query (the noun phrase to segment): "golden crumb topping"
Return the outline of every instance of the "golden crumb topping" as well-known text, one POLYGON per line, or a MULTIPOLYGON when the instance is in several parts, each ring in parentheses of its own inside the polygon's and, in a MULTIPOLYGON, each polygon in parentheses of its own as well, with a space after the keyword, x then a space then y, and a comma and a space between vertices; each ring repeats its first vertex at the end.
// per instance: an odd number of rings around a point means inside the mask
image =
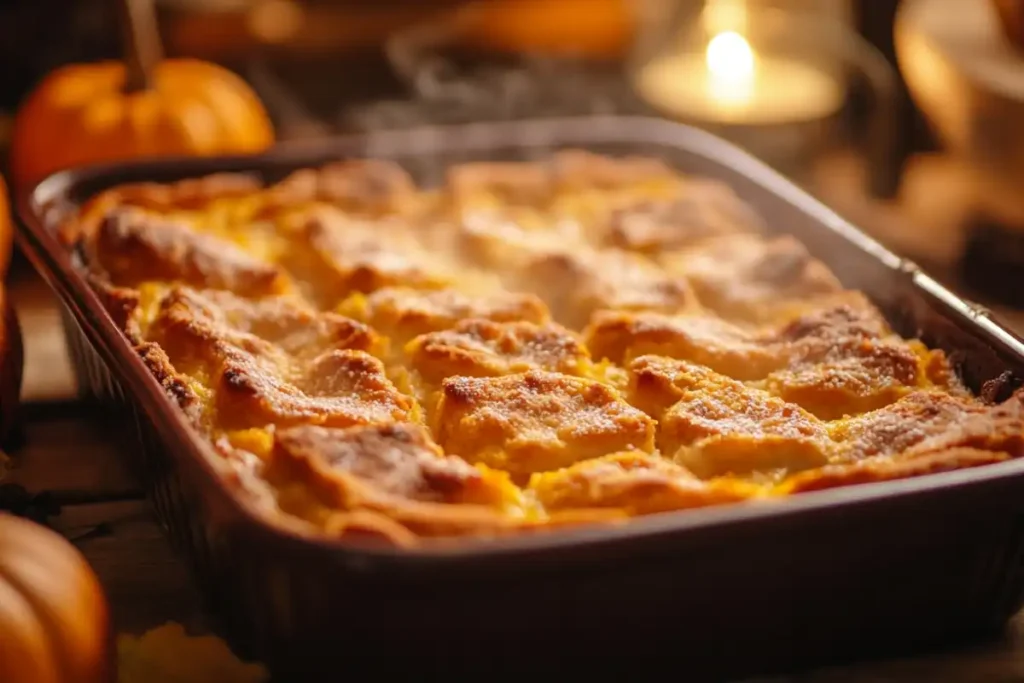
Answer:
POLYGON ((504 503, 503 491, 484 477, 484 472, 459 458, 444 455, 424 427, 410 424, 353 426, 343 430, 313 426, 302 426, 280 431, 276 437, 268 475, 301 480, 329 504, 342 509, 400 503, 407 500, 441 503, 473 503, 485 505, 500 505, 504 503))
POLYGON ((472 295, 455 289, 421 290, 405 287, 382 288, 368 295, 355 294, 341 304, 339 312, 362 321, 386 335, 401 347, 414 337, 455 327, 461 321, 470 319, 541 324, 549 322, 550 314, 542 301, 534 295, 502 291, 472 295))
POLYGON ((531 475, 528 488, 548 510, 606 507, 621 509, 631 516, 686 509, 745 500, 759 495, 761 488, 736 480, 720 480, 702 481, 683 467, 662 458, 638 451, 630 451, 582 461, 557 471, 531 475))
POLYGON ((345 160, 265 184, 258 175, 224 174, 170 184, 144 183, 115 187, 90 200, 60 234, 83 255, 89 282, 147 368, 231 473, 232 489, 257 501, 270 518, 323 534, 407 545, 441 537, 492 537, 727 504, 757 504, 805 492, 980 466, 1024 455, 1024 393, 992 406, 968 392, 946 353, 899 335, 864 294, 848 289, 795 238, 778 235, 733 189, 716 180, 686 176, 660 160, 563 149, 539 161, 488 161, 453 165, 436 188, 422 189, 402 166, 382 160, 345 160))
POLYGON ((595 359, 606 359, 617 364, 626 364, 634 358, 645 355, 655 355, 698 363, 733 378, 743 380, 764 378, 773 371, 785 366, 785 356, 776 345, 767 344, 756 333, 712 315, 670 315, 621 311, 599 311, 584 332, 585 341, 595 359))
POLYGON ((666 197, 638 197, 611 209, 604 227, 606 243, 611 246, 654 255, 667 251, 683 249, 715 237, 761 231, 761 219, 725 185, 715 181, 698 179, 679 185, 674 193, 666 197))
POLYGON ((283 270, 256 258, 229 241, 196 230, 184 223, 167 220, 136 210, 112 210, 98 227, 95 246, 98 262, 120 286, 135 286, 148 281, 178 282, 195 286, 223 289, 245 296, 256 296, 280 293, 287 289, 287 278, 283 270))
POLYGON ((746 475, 756 472, 795 471, 827 463, 827 431, 821 423, 800 407, 721 375, 703 366, 654 356, 643 356, 631 365, 632 380, 630 388, 631 400, 659 419, 658 444, 662 453, 687 467, 700 477, 727 475, 746 475))
POLYGON ((295 172, 267 192, 267 205, 285 207, 317 202, 338 207, 348 212, 370 215, 385 215, 404 212, 417 203, 419 193, 411 177, 398 164, 377 160, 348 160, 327 165, 319 169, 306 169, 295 172))
POLYGON ((758 324, 776 321, 801 302, 812 301, 839 292, 842 286, 821 262, 811 257, 802 244, 790 237, 764 238, 755 234, 739 234, 711 239, 685 250, 664 253, 660 258, 661 264, 669 271, 686 277, 704 306, 727 319, 758 324))
POLYGON ((610 249, 546 254, 530 262, 525 269, 517 273, 514 281, 523 290, 537 294, 547 303, 557 321, 574 329, 585 327, 594 312, 603 309, 618 309, 630 311, 683 311, 693 309, 697 303, 686 279, 665 272, 643 256, 619 250, 610 249))
POLYGON ((316 313, 281 299, 247 303, 224 291, 205 296, 192 290, 175 288, 161 301, 155 318, 148 327, 148 336, 166 352, 170 364, 193 379, 199 393, 212 393, 211 418, 226 430, 274 424, 280 426, 305 422, 341 426, 409 418, 414 412, 415 405, 390 384, 381 361, 365 352, 374 347, 377 337, 369 327, 330 313, 316 313))
POLYGON ((554 323, 542 325, 526 322, 499 323, 481 319, 470 319, 457 324, 454 328, 426 334, 412 340, 406 350, 412 366, 426 382, 437 384, 449 377, 483 377, 515 374, 534 369, 582 376, 589 368, 589 354, 575 335, 554 323))
POLYGON ((452 377, 444 381, 435 424, 436 438, 447 452, 519 475, 556 469, 578 461, 617 451, 634 449, 654 451, 654 421, 624 401, 613 389, 595 381, 531 369, 527 373, 491 378, 452 377))
POLYGON ((324 308, 336 305, 348 294, 356 292, 372 292, 385 287, 401 285, 425 289, 436 289, 450 284, 452 278, 446 275, 444 268, 419 240, 413 227, 400 220, 373 220, 353 217, 331 209, 310 216, 300 231, 301 238, 290 251, 285 263, 303 284, 307 295, 324 308))

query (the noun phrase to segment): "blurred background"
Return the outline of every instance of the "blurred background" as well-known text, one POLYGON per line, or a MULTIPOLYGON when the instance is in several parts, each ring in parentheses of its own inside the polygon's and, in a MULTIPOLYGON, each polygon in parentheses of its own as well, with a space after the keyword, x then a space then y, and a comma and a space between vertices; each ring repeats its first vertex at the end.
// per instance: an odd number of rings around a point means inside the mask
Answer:
MULTIPOLYGON (((639 113, 689 122, 733 140, 791 177, 877 237, 962 289, 1007 305, 1024 305, 1013 284, 1024 271, 1020 236, 1024 234, 1024 207, 1014 188, 1022 176, 1017 109, 1024 90, 1023 61, 1013 42, 1020 39, 1021 10, 1010 0, 312 0, 156 0, 158 27, 166 56, 191 56, 227 66, 250 83, 273 119, 278 141, 425 124, 532 117, 639 113)), ((14 114, 38 81, 60 65, 122 56, 117 3, 109 0, 7 0, 0 5, 0 146, 9 147, 14 114)))

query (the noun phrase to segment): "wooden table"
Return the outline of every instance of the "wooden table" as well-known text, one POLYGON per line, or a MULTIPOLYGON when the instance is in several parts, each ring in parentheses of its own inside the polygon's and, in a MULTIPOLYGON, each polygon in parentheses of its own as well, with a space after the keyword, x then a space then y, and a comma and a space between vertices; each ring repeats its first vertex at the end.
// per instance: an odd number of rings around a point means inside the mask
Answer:
POLYGON ((55 528, 74 540, 93 566, 105 588, 118 631, 140 632, 173 619, 199 631, 206 627, 198 595, 190 583, 184 564, 175 557, 144 501, 141 490, 122 465, 117 450, 131 446, 131 433, 111 433, 100 426, 77 399, 72 370, 64 343, 56 300, 41 279, 24 262, 17 262, 11 271, 10 291, 22 325, 25 342, 25 371, 23 389, 23 441, 12 453, 18 464, 7 481, 20 484, 33 493, 48 492, 63 509, 51 521, 55 528))
MULTIPOLYGON (((169 621, 178 621, 193 633, 208 629, 198 594, 191 585, 184 564, 175 557, 145 503, 140 490, 117 458, 118 449, 131 447, 131 435, 102 430, 83 405, 77 402, 72 372, 62 336, 56 302, 44 284, 26 264, 18 262, 12 270, 10 289, 19 313, 26 342, 26 362, 24 388, 24 443, 13 453, 20 464, 10 479, 33 492, 48 491, 62 506, 62 512, 52 519, 53 526, 73 540, 95 569, 106 591, 116 628, 122 632, 141 632, 169 621)), ((1002 641, 913 659, 863 664, 769 679, 773 683, 1005 683, 1024 680, 1024 613, 1018 615, 1002 641)), ((1024 328, 1024 315, 1006 312, 1013 322, 1024 328)))

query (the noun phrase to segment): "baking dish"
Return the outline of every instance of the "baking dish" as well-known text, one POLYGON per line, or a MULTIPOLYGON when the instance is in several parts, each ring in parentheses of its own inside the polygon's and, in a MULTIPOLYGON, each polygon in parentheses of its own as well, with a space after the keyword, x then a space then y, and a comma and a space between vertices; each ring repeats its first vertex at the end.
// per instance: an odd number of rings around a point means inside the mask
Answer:
POLYGON ((540 158, 560 147, 656 155, 687 172, 725 181, 762 213, 770 227, 795 235, 848 286, 864 290, 884 312, 898 331, 949 353, 969 387, 1000 398, 1024 377, 1024 342, 862 234, 759 163, 715 138, 678 124, 649 119, 604 117, 469 125, 382 133, 282 148, 261 157, 169 160, 65 172, 50 178, 20 198, 21 245, 63 301, 70 346, 83 395, 106 404, 114 420, 134 419, 141 447, 130 455, 170 536, 190 559, 225 632, 244 654, 267 661, 276 673, 302 679, 329 668, 342 670, 361 658, 388 656, 374 666, 419 671, 434 665, 478 671, 532 669, 548 672, 558 664, 667 654, 684 662, 688 678, 701 679, 767 672, 939 642, 945 638, 995 630, 1020 606, 1024 593, 1020 554, 1024 547, 1024 463, 1017 461, 923 478, 806 494, 780 505, 699 510, 635 521, 621 528, 573 530, 488 543, 410 550, 370 549, 306 538, 265 524, 225 486, 222 473, 115 327, 53 232, 84 200, 115 184, 145 180, 166 182, 223 171, 251 172, 273 181, 296 169, 350 156, 396 159, 423 184, 437 182, 448 164, 470 160, 540 158))

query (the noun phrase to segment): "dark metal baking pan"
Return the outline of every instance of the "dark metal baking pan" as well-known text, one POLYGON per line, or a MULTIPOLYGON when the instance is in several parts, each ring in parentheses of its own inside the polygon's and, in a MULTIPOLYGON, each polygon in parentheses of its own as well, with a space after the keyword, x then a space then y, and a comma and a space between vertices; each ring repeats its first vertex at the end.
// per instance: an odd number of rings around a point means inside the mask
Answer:
POLYGON ((208 446, 190 429, 122 337, 76 267, 77 256, 60 245, 54 230, 90 196, 122 182, 176 180, 219 172, 249 172, 273 182, 295 169, 349 156, 396 159, 425 184, 437 183, 447 165, 470 160, 540 158, 567 146, 607 153, 653 154, 688 172, 725 180, 765 217, 771 229, 796 235, 850 287, 862 289, 880 306, 898 330, 949 352, 972 389, 1003 394, 1024 379, 1024 341, 883 248, 766 167, 714 137, 677 124, 652 119, 611 117, 480 124, 390 132, 282 148, 258 157, 169 160, 62 172, 20 197, 20 244, 63 302, 67 334, 82 395, 104 403, 113 419, 135 421, 141 447, 131 454, 161 522, 191 563, 225 634, 244 655, 268 662, 277 675, 294 681, 363 671, 360 662, 372 658, 375 674, 392 669, 401 672, 494 675, 615 666, 668 659, 678 673, 690 681, 796 669, 851 658, 898 653, 1000 629, 1024 599, 1024 460, 913 479, 804 494, 774 505, 721 507, 641 519, 620 528, 581 529, 491 542, 406 550, 360 548, 329 539, 312 541, 267 524, 230 491, 208 446))

